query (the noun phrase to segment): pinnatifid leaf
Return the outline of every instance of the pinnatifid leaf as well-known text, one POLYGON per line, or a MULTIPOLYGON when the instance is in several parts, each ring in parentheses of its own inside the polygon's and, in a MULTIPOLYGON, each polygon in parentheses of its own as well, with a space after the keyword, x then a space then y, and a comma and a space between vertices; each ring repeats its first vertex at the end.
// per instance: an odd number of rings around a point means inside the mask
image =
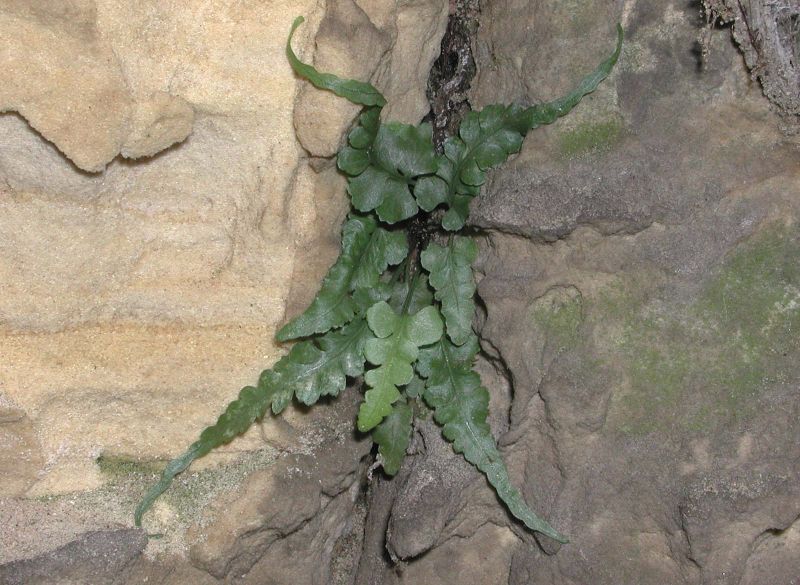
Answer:
POLYGON ((205 455, 214 449, 229 442, 237 436, 243 433, 252 425, 254 421, 263 417, 273 398, 272 394, 261 388, 246 386, 240 392, 238 398, 230 403, 215 424, 203 430, 198 440, 194 443, 182 454, 168 463, 157 483, 152 486, 141 500, 134 513, 135 525, 139 528, 143 516, 156 500, 171 484, 174 477, 189 467, 194 460, 205 455))
POLYGON ((393 476, 398 472, 405 456, 411 436, 413 412, 410 406, 405 402, 399 402, 393 405, 391 411, 373 431, 372 436, 373 441, 379 445, 379 452, 383 468, 387 475, 393 476))
POLYGON ((368 106, 384 106, 386 101, 382 94, 369 83, 341 78, 332 74, 319 72, 314 67, 299 60, 291 48, 291 41, 296 30, 304 21, 303 16, 298 16, 293 22, 286 46, 286 55, 292 68, 298 76, 305 78, 317 88, 331 91, 337 95, 343 97, 356 104, 368 106))
POLYGON ((425 387, 425 381, 415 372, 410 382, 404 387, 403 392, 404 395, 409 398, 417 398, 422 397, 425 387))
POLYGON ((429 306, 412 315, 395 313, 387 302, 378 302, 367 311, 368 324, 377 337, 366 341, 364 353, 367 360, 378 367, 367 372, 364 379, 369 387, 359 410, 357 425, 360 431, 365 432, 375 428, 391 411, 391 407, 401 396, 398 387, 409 383, 413 376, 412 364, 417 359, 419 347, 437 342, 443 332, 443 324, 438 312, 433 306, 429 306))
POLYGON ((227 443, 246 431, 257 420, 262 419, 270 405, 274 414, 279 414, 295 396, 306 405, 314 404, 322 395, 336 396, 345 388, 346 378, 360 376, 365 369, 364 344, 373 336, 363 316, 338 331, 331 332, 314 342, 304 341, 297 344, 270 369, 262 373, 257 387, 248 386, 242 389, 237 399, 231 402, 215 424, 203 430, 198 440, 185 452, 168 464, 157 483, 147 492, 135 511, 135 520, 137 527, 141 525, 142 516, 169 486, 175 476, 186 469, 194 460, 227 443))
POLYGON ((441 311, 445 320, 447 333, 453 343, 460 346, 472 335, 472 322, 475 312, 475 304, 473 298, 475 291, 475 283, 471 266, 477 256, 477 246, 472 239, 464 237, 454 237, 446 247, 431 243, 421 254, 421 264, 430 274, 429 282, 436 291, 435 297, 441 304, 441 311))
POLYGON ((623 36, 622 29, 618 25, 618 41, 614 52, 591 73, 582 79, 575 89, 565 96, 550 102, 525 108, 518 105, 490 105, 477 112, 469 112, 462 121, 458 136, 448 138, 445 142, 436 177, 420 181, 415 192, 419 206, 426 211, 431 211, 440 204, 445 204, 448 208, 441 223, 446 230, 457 231, 463 227, 468 216, 470 200, 479 193, 480 187, 484 184, 488 170, 506 161, 510 155, 518 152, 528 131, 539 126, 552 123, 569 112, 588 94, 596 90, 600 82, 608 76, 619 57, 623 36))
MULTIPOLYGON (((477 251, 472 241, 456 237, 445 247, 433 244, 421 254, 421 263, 430 273, 430 286, 426 274, 417 273, 415 258, 406 268, 407 282, 383 275, 389 267, 403 261, 409 253, 404 233, 385 230, 371 217, 352 216, 344 227, 342 253, 324 280, 320 292, 309 308, 277 333, 280 341, 305 337, 259 379, 258 387, 246 386, 213 425, 203 430, 198 440, 166 466, 158 482, 148 491, 134 513, 136 524, 175 477, 198 458, 243 433, 269 410, 278 415, 294 398, 310 406, 324 395, 337 396, 346 386, 347 378, 364 374, 366 361, 376 366, 364 375, 368 388, 359 411, 357 428, 373 432, 386 473, 392 475, 399 470, 411 435, 413 411, 403 397, 424 398, 454 449, 481 470, 512 514, 531 529, 566 543, 566 539, 532 512, 513 486, 487 423, 489 396, 472 367, 479 346, 471 328, 475 285, 470 267, 477 251), (432 286, 447 324, 434 306, 432 286)), ((445 141, 443 156, 434 153, 430 125, 381 124, 380 111, 386 100, 371 84, 322 73, 297 58, 290 45, 302 16, 294 20, 285 51, 293 71, 316 86, 366 107, 336 162, 348 177, 348 190, 355 208, 368 214, 374 211, 382 222, 395 223, 413 216, 421 208, 429 212, 441 205, 447 206, 441 224, 451 232, 463 228, 471 202, 486 180, 486 172, 520 150, 526 132, 568 113, 609 74, 620 54, 623 33, 619 27, 616 51, 567 95, 554 101, 529 107, 495 105, 465 116, 458 135, 445 141)))
POLYGON ((380 107, 369 107, 358 117, 358 123, 348 135, 348 146, 342 147, 337 156, 337 166, 344 173, 351 176, 357 176, 364 172, 370 164, 370 148, 375 141, 380 125, 380 107))
POLYGON ((388 223, 395 223, 413 216, 418 212, 417 202, 411 192, 411 184, 416 177, 435 173, 437 169, 437 159, 431 139, 431 127, 427 123, 416 126, 391 122, 380 125, 375 115, 367 112, 359 120, 359 125, 349 134, 349 145, 340 152, 337 162, 340 169, 349 175, 348 190, 354 207, 363 213, 375 210, 381 220, 388 223))
POLYGON ((477 338, 472 337, 460 347, 452 344, 446 337, 442 337, 437 344, 420 352, 418 370, 427 380, 424 399, 434 410, 434 418, 443 428, 443 435, 453 443, 454 449, 485 474, 489 482, 512 514, 532 530, 546 535, 562 543, 566 543, 567 539, 534 513, 526 504, 519 491, 512 485, 506 468, 487 422, 489 398, 488 390, 481 386, 480 376, 471 369, 478 350, 477 338))
POLYGON ((391 265, 398 264, 405 258, 408 248, 404 232, 390 232, 377 226, 377 222, 370 217, 353 216, 345 225, 342 234, 342 252, 324 279, 320 290, 310 306, 278 331, 275 337, 280 341, 286 341, 324 332, 343 325, 350 321, 358 311, 358 304, 351 292, 357 289, 375 287, 381 274, 391 265))
POLYGON ((271 369, 263 372, 258 384, 273 396, 272 409, 275 414, 280 413, 295 396, 302 404, 313 405, 323 395, 336 396, 346 387, 346 377, 360 376, 364 370, 364 344, 373 337, 364 317, 359 317, 339 330, 329 332, 315 341, 304 341, 294 345, 287 356, 281 360, 271 369))

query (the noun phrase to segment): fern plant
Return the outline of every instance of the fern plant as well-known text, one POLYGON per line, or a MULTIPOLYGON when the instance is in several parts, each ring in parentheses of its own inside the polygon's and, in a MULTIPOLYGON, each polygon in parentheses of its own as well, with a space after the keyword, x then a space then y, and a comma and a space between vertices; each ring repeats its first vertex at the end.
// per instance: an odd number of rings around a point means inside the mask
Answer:
POLYGON ((298 59, 291 47, 292 36, 304 18, 298 17, 292 25, 285 52, 294 72, 320 89, 327 90, 365 107, 337 158, 337 166, 346 176, 353 209, 343 227, 341 252, 310 306, 276 333, 280 342, 296 341, 287 354, 261 375, 256 386, 246 386, 224 412, 182 455, 170 462, 135 511, 135 525, 140 526, 143 515, 177 475, 197 459, 238 436, 268 413, 280 414, 293 399, 310 406, 326 395, 336 396, 346 388, 347 381, 362 377, 366 390, 357 417, 357 430, 370 435, 378 447, 378 461, 390 477, 399 471, 412 434, 414 407, 432 409, 434 418, 453 447, 484 474, 510 512, 528 528, 565 544, 568 539, 533 512, 512 484, 487 422, 489 394, 473 368, 480 346, 473 330, 475 282, 471 266, 478 254, 474 240, 457 234, 467 220, 469 203, 479 192, 488 171, 519 151, 527 132, 568 113, 608 75, 619 57, 623 34, 619 26, 616 50, 565 97, 535 106, 493 105, 464 116, 458 135, 445 140, 442 154, 434 148, 430 124, 410 125, 380 120, 385 98, 370 84, 320 72, 298 59))

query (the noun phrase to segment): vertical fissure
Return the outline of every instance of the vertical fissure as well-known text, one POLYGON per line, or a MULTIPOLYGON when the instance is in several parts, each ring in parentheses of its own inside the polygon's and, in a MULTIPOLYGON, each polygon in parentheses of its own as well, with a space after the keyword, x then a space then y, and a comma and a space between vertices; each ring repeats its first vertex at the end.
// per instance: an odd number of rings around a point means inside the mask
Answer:
MULTIPOLYGON (((461 120, 470 109, 468 92, 476 71, 473 48, 478 26, 479 0, 451 0, 447 27, 442 39, 440 53, 433 65, 429 74, 426 92, 431 109, 423 120, 431 124, 433 131, 433 142, 438 152, 442 152, 444 141, 457 133, 461 120)), ((371 585, 383 582, 383 573, 391 568, 394 564, 386 548, 387 532, 394 504, 409 476, 412 458, 408 457, 399 474, 392 479, 378 477, 366 486, 366 513, 363 538, 361 542, 361 556, 351 581, 355 585, 371 585)), ((431 219, 429 215, 421 213, 411 221, 420 224, 407 226, 410 234, 421 236, 413 238, 420 245, 430 237, 428 225, 431 219)))

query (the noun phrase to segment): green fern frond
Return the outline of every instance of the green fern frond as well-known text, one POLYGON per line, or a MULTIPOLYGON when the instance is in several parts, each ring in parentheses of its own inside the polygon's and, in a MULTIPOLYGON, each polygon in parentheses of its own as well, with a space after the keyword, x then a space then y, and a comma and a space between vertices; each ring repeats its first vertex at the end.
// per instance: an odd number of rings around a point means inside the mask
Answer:
POLYGON ((386 102, 384 96, 375 88, 371 84, 359 81, 341 78, 332 74, 319 72, 314 67, 299 60, 291 48, 291 41, 296 30, 304 21, 303 16, 298 16, 293 22, 286 46, 286 56, 291 66, 297 75, 309 81, 317 88, 331 91, 337 95, 357 104, 368 106, 383 106, 386 102))
POLYGON ((411 438, 413 413, 412 408, 404 401, 394 404, 391 411, 377 427, 372 432, 373 441, 378 444, 382 467, 386 474, 392 476, 398 472, 405 457, 407 448, 411 438))
POLYGON ((397 387, 408 384, 412 380, 413 370, 412 364, 416 361, 420 347, 436 342, 443 334, 443 324, 438 312, 433 306, 429 306, 412 315, 405 313, 398 314, 385 302, 379 302, 369 309, 367 316, 369 325, 376 337, 366 342, 365 349, 365 356, 370 363, 378 367, 367 372, 365 376, 365 381, 369 388, 359 410, 357 425, 361 432, 369 431, 379 424, 391 411, 391 406, 402 397, 397 387))
POLYGON ((358 307, 356 301, 351 293, 358 288, 369 288, 377 285, 380 275, 391 265, 400 264, 407 254, 408 246, 404 232, 390 232, 378 226, 374 218, 355 216, 346 222, 342 232, 342 250, 338 259, 328 272, 316 297, 306 310, 279 330, 276 335, 277 341, 286 341, 325 332, 345 324, 355 317, 358 307))
POLYGON ((479 375, 472 370, 474 360, 478 350, 477 340, 473 335, 463 346, 456 346, 443 336, 435 346, 421 351, 418 370, 427 380, 424 399, 434 410, 434 418, 443 428, 443 435, 453 443, 453 448, 486 475, 487 479, 512 514, 532 530, 546 535, 562 543, 569 542, 566 538, 535 514, 526 504, 518 490, 512 485, 506 468, 487 422, 489 399, 489 393, 481 384, 479 375))
POLYGON ((357 140, 350 139, 350 146, 345 147, 339 154, 338 165, 341 170, 349 175, 348 190, 354 207, 361 212, 375 211, 382 221, 393 224, 417 214, 419 208, 411 190, 416 177, 435 173, 437 169, 437 158, 432 142, 430 124, 414 126, 392 122, 379 124, 373 139, 369 140, 372 127, 364 127, 364 121, 372 123, 371 117, 366 120, 362 117, 360 124, 353 132, 364 130, 356 134, 357 140))
POLYGON ((337 159, 338 168, 348 176, 348 190, 354 208, 365 215, 350 215, 342 230, 342 250, 310 306, 276 333, 278 341, 300 340, 272 368, 263 372, 256 387, 246 386, 213 425, 202 431, 198 440, 166 466, 157 483, 150 488, 135 511, 135 525, 177 475, 189 467, 192 462, 243 433, 270 410, 279 415, 293 399, 310 406, 326 395, 337 396, 353 378, 363 376, 367 389, 356 420, 359 431, 372 433, 385 473, 393 476, 400 468, 411 438, 414 411, 429 405, 454 449, 482 471, 512 514, 532 530, 566 543, 566 539, 529 508, 511 481, 487 422, 489 394, 472 368, 479 347, 471 326, 475 311, 475 282, 471 266, 477 255, 477 245, 468 238, 450 236, 446 245, 432 243, 421 249, 428 236, 415 231, 411 249, 402 225, 390 226, 443 205, 442 227, 453 232, 464 227, 471 203, 486 179, 486 172, 519 151, 527 131, 568 113, 609 74, 620 54, 622 29, 614 53, 567 95, 552 102, 529 107, 493 105, 464 116, 458 136, 446 139, 442 156, 435 152, 428 123, 414 126, 379 120, 385 98, 370 84, 323 73, 299 60, 291 48, 292 35, 304 19, 299 16, 293 23, 285 50, 293 71, 313 84, 365 107, 337 159))
POLYGON ((477 245, 472 239, 461 237, 454 237, 446 247, 432 243, 421 253, 421 264, 430 274, 430 282, 436 291, 435 297, 441 304, 441 312, 445 319, 447 334, 455 345, 463 345, 472 334, 472 322, 475 312, 475 304, 473 299, 475 292, 475 282, 471 266, 477 256, 477 245))
POLYGON ((446 204, 447 210, 442 221, 443 227, 450 231, 460 230, 464 225, 469 213, 469 203, 479 192, 486 179, 486 171, 506 161, 510 155, 518 152, 528 131, 542 125, 552 123, 569 112, 588 94, 595 91, 601 81, 607 77, 616 63, 620 54, 623 37, 622 29, 618 26, 618 41, 614 52, 591 73, 582 79, 575 89, 565 96, 550 102, 525 108, 518 105, 490 105, 477 112, 468 112, 462 121, 458 136, 448 138, 444 144, 444 154, 441 158, 436 176, 420 179, 415 192, 419 206, 426 211, 431 211, 441 204, 446 204))

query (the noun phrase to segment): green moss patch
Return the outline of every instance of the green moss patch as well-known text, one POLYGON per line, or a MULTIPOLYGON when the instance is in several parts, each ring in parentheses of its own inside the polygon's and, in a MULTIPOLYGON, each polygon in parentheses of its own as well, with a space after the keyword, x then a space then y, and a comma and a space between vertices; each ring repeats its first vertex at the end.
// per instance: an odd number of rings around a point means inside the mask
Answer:
POLYGON ((534 323, 546 336, 548 343, 556 344, 559 349, 571 349, 577 346, 581 338, 579 329, 583 321, 583 300, 578 290, 573 287, 551 289, 531 306, 531 317, 534 323))
POLYGON ((110 479, 115 479, 128 476, 149 476, 155 473, 159 473, 164 466, 158 462, 150 461, 140 461, 130 458, 116 456, 101 455, 95 461, 102 475, 110 479))
POLYGON ((564 158, 572 158, 591 153, 605 152, 619 142, 623 135, 624 127, 622 120, 618 118, 611 118, 603 121, 589 121, 581 123, 571 129, 563 131, 559 138, 559 151, 564 158))
POLYGON ((719 271, 711 277, 694 302, 681 308, 658 309, 659 303, 629 303, 638 296, 631 292, 615 293, 597 306, 597 318, 603 319, 603 307, 628 306, 627 317, 613 311, 605 317, 622 320, 617 329, 622 332, 609 342, 617 348, 623 383, 615 392, 611 418, 619 431, 634 434, 645 434, 677 427, 686 432, 704 432, 743 421, 756 411, 759 397, 770 385, 797 378, 796 364, 800 354, 800 234, 795 230, 773 226, 740 245, 724 262, 719 271))

